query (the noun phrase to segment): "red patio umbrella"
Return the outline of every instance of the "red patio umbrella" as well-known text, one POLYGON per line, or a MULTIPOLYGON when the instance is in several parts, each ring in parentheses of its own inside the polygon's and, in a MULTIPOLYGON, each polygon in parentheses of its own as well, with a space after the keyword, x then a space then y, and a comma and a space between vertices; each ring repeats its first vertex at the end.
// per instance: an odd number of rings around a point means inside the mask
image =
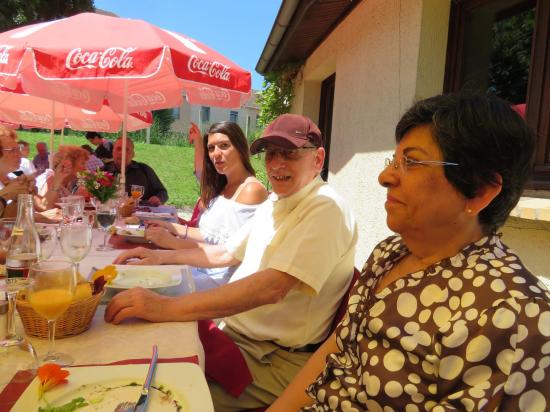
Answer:
MULTIPOLYGON (((104 100, 126 120, 126 113, 173 107, 181 105, 184 90, 190 103, 224 107, 238 107, 244 104, 250 95, 251 77, 249 73, 202 43, 180 34, 160 28, 144 21, 106 16, 93 13, 83 13, 68 18, 16 28, 0 35, 0 84, 13 89, 20 76, 24 92, 96 111, 100 110, 104 100)), ((126 141, 126 127, 123 131, 123 145, 126 141)), ((126 173, 122 169, 122 179, 124 183, 126 173)), ((126 158, 123 150, 123 164, 126 158)))

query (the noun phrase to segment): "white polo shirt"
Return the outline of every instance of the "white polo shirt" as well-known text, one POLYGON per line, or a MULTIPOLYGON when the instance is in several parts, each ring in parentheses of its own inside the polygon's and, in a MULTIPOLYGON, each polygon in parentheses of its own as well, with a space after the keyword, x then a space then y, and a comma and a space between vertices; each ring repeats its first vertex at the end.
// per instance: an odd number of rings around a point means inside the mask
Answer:
POLYGON ((229 282, 233 282, 265 269, 271 268, 284 272, 298 279, 301 283, 290 291, 281 302, 262 306, 224 319, 226 324, 243 335, 259 341, 269 340, 288 347, 299 347, 325 339, 337 307, 350 282, 353 271, 355 250, 358 235, 355 219, 342 198, 320 178, 316 178, 298 192, 286 198, 279 199, 273 194, 258 208, 254 217, 225 244, 229 253, 242 262, 229 282))

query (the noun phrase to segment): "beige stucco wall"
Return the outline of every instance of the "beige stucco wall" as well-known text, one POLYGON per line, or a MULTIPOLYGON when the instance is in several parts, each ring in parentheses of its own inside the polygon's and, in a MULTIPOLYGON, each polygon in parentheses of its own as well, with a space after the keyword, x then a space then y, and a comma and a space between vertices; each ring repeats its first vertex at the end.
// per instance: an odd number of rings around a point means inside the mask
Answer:
POLYGON ((307 61, 297 81, 293 112, 306 114, 318 122, 321 81, 336 72, 329 182, 352 206, 359 225, 360 235, 355 266, 361 266, 376 244, 390 233, 386 226, 384 204, 386 193, 378 184, 377 177, 383 166, 384 158, 390 156, 394 148, 394 128, 401 115, 414 100, 442 92, 450 0, 366 0, 359 4, 354 10, 318 48, 307 61))

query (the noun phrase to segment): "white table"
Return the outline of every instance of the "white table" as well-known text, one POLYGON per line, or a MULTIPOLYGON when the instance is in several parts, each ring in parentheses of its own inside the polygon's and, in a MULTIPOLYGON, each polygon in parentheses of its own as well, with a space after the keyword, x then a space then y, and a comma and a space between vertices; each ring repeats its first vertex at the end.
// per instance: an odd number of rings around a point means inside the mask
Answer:
MULTIPOLYGON (((105 305, 100 305, 93 320, 89 330, 77 336, 56 340, 56 346, 57 350, 71 354, 75 360, 75 364, 108 363, 120 360, 150 357, 151 348, 154 343, 159 344, 159 357, 164 358, 177 358, 198 355, 200 368, 204 369, 204 352, 198 336, 197 322, 175 322, 155 323, 139 320, 126 321, 120 325, 107 324, 103 319, 105 305)), ((93 267, 100 268, 111 263, 122 250, 102 251, 97 251, 96 247, 103 242, 103 232, 98 229, 93 229, 93 235, 92 246, 88 255, 80 264, 80 271, 86 278, 91 272, 93 267)), ((185 277, 179 286, 164 289, 161 293, 174 296, 192 291, 194 287, 191 272, 188 267, 184 265, 180 267, 185 277)), ((40 355, 44 354, 47 349, 47 339, 28 337, 40 355)), ((51 258, 64 258, 58 243, 51 258)), ((25 334, 19 318, 16 325, 18 333, 25 334)), ((107 300, 115 293, 107 290, 106 296, 107 300)))

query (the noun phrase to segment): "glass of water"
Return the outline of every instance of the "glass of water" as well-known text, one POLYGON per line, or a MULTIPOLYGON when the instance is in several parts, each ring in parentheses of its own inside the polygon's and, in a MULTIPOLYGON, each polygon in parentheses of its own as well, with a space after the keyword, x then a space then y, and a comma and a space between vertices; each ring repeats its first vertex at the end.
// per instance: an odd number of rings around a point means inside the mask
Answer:
POLYGON ((60 229, 60 244, 64 255, 73 262, 77 275, 79 272, 79 264, 89 252, 92 241, 92 230, 91 226, 83 222, 76 222, 68 224, 62 225, 60 229))
POLYGON ((107 202, 98 204, 96 210, 96 218, 98 223, 103 230, 104 234, 103 244, 98 246, 95 250, 102 251, 108 251, 113 249, 112 247, 106 244, 108 233, 110 228, 115 222, 117 215, 117 210, 115 202, 107 202))

